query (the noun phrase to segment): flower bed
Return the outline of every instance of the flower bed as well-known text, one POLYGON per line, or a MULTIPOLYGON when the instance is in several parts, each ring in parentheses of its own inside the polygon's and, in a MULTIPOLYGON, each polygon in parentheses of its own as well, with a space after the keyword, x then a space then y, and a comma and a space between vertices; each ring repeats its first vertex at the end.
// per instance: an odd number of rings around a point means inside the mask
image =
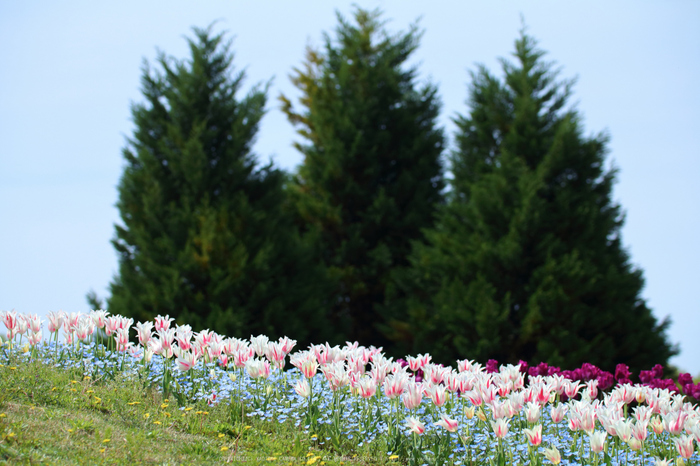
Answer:
POLYGON ((621 364, 613 375, 588 364, 570 372, 542 364, 528 368, 524 362, 515 366, 489 361, 485 366, 470 360, 456 361, 456 369, 433 364, 428 354, 395 361, 386 358, 380 349, 349 344, 342 347, 318 344, 294 353, 295 341, 285 337, 273 342, 263 335, 246 340, 226 338, 207 330, 195 333, 187 325, 171 328, 172 319, 167 316, 133 326, 133 320, 95 310, 88 315, 49 313, 49 339, 42 342, 42 324, 39 317, 1 311, 0 316, 8 330, 0 358, 1 364, 17 364, 34 358, 64 368, 76 368, 94 378, 126 374, 145 386, 156 385, 183 406, 194 400, 205 400, 211 404, 225 402, 247 414, 274 422, 293 424, 324 448, 344 455, 369 450, 409 464, 650 464, 700 463, 700 409, 689 397, 699 398, 700 388, 687 374, 680 375, 680 390, 673 380, 661 379, 661 366, 640 373, 641 384, 631 384, 629 370, 621 364), (138 343, 129 342, 130 329, 135 329, 138 343), (294 368, 284 370, 288 360, 294 368), (64 343, 59 343, 59 333, 63 334, 64 343))

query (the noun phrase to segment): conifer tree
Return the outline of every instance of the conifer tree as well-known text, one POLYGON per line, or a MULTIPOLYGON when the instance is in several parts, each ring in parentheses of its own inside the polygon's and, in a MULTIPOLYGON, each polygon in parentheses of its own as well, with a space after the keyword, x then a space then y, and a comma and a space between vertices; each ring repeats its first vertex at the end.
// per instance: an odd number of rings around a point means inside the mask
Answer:
POLYGON ((382 308, 386 288, 392 269, 406 264, 411 240, 419 237, 421 229, 432 225, 434 206, 441 201, 444 185, 441 160, 444 138, 442 130, 436 127, 439 105, 436 88, 430 84, 420 87, 416 84, 417 69, 406 67, 405 62, 417 47, 420 35, 415 26, 405 33, 388 35, 378 13, 355 9, 354 25, 338 14, 339 24, 334 38, 326 35, 323 53, 309 49, 302 69, 296 69, 292 81, 301 90, 303 111, 296 111, 289 100, 282 96, 284 110, 307 142, 295 145, 305 158, 289 188, 302 230, 317 247, 318 261, 323 264, 335 286, 330 298, 330 313, 335 327, 345 330, 345 337, 370 346, 384 343, 382 328, 386 320, 382 308))
POLYGON ((482 66, 473 74, 469 100, 470 114, 456 118, 458 148, 451 156, 452 180, 448 203, 441 211, 436 227, 426 233, 426 242, 415 242, 410 277, 401 285, 412 292, 407 319, 413 331, 411 340, 404 342, 408 350, 429 351, 448 364, 463 358, 485 361, 492 357, 503 363, 542 362, 573 368, 587 361, 612 371, 618 362, 639 370, 666 363, 676 351, 665 335, 669 320, 659 324, 640 295, 643 287, 642 271, 633 267, 621 242, 620 232, 624 219, 620 207, 611 200, 616 169, 605 167, 608 137, 604 134, 587 137, 582 134, 581 117, 568 103, 574 80, 558 81, 558 71, 544 59, 534 40, 523 32, 516 44, 515 63, 502 60, 504 79, 498 79, 482 66))
POLYGON ((243 72, 233 73, 232 54, 222 35, 195 28, 195 39, 188 39, 191 56, 187 61, 159 55, 158 63, 163 70, 154 72, 145 64, 142 78, 142 90, 145 102, 131 107, 136 129, 123 152, 126 164, 119 186, 118 206, 123 224, 117 226, 113 243, 119 255, 119 272, 110 285, 109 312, 146 320, 160 314, 173 316, 178 324, 190 324, 195 330, 208 328, 229 336, 244 337, 259 333, 274 337, 285 334, 302 342, 328 337, 323 330, 330 327, 324 323, 316 270, 295 231, 292 217, 284 212, 286 175, 271 164, 258 169, 251 149, 266 102, 265 90, 258 85, 242 98, 237 99, 244 77, 243 72))

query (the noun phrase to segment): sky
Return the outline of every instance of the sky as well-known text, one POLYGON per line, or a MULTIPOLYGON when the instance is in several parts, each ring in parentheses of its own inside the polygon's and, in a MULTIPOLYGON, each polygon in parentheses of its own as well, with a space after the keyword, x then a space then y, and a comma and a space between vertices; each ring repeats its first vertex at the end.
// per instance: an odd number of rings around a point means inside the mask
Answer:
MULTIPOLYGON (((85 294, 92 289, 104 298, 118 265, 111 241, 118 218, 116 189, 124 166, 121 152, 134 129, 129 106, 143 101, 139 86, 144 59, 154 65, 158 50, 180 59, 189 57, 185 37, 192 37, 191 28, 209 26, 233 39, 234 66, 246 72, 245 92, 256 84, 270 82, 267 108, 254 150, 262 164, 271 160, 284 170, 294 170, 302 158, 291 145, 298 138, 279 108, 279 94, 295 99, 300 96, 288 78, 294 67, 301 66, 306 46, 322 47, 324 32, 332 33, 337 24, 336 11, 349 18, 353 10, 350 2, 326 1, 132 1, 109 2, 24 0, 0 2, 0 309, 45 315, 49 311, 88 312, 85 294)), ((627 214, 621 237, 633 264, 643 271, 646 284, 642 296, 659 320, 670 317, 669 338, 682 352, 670 361, 682 370, 700 375, 700 301, 695 290, 700 282, 700 183, 700 90, 700 1, 682 1, 458 1, 437 2, 390 0, 356 2, 363 9, 381 8, 389 32, 402 32, 417 21, 425 33, 409 64, 418 66, 420 83, 436 83, 443 105, 440 121, 453 145, 456 115, 468 113, 466 102, 470 73, 481 63, 500 77, 499 57, 510 57, 524 19, 528 32, 561 70, 561 78, 578 77, 573 96, 588 136, 605 131, 610 135, 608 163, 619 170, 613 197, 627 214)))

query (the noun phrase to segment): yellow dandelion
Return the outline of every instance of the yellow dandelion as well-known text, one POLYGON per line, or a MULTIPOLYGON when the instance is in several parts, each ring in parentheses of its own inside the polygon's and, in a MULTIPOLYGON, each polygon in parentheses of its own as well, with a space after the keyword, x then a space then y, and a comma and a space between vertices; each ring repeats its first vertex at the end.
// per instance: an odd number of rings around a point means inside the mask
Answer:
POLYGON ((390 457, 389 455, 389 460, 395 460, 399 458, 399 456, 397 455, 391 455, 390 457))
POLYGON ((165 399, 164 401, 165 403, 169 403, 169 399, 165 399))
POLYGON ((220 451, 227 451, 228 449, 228 447, 226 446, 222 446, 220 449, 220 451))
POLYGON ((68 429, 69 434, 70 433, 73 433, 74 430, 72 429, 68 429))
POLYGON ((310 458, 309 458, 306 463, 308 465, 315 464, 320 458, 320 456, 314 456, 310 458))
POLYGON ((163 409, 167 408, 169 405, 166 403, 164 403, 160 405, 160 408, 163 409))
POLYGON ((10 370, 15 370, 18 368, 14 367, 9 367, 10 370))
POLYGON ((201 414, 204 412, 202 411, 196 411, 195 414, 201 414))
POLYGON ((190 411, 194 408, 192 407, 189 407, 185 408, 185 411, 190 411))
POLYGON ((155 421, 152 423, 159 425, 161 425, 161 422, 159 421, 155 421))
POLYGON ((170 417, 171 415, 170 413, 166 412, 164 412, 163 415, 167 416, 165 417, 170 417))
POLYGON ((0 413, 0 418, 2 418, 6 417, 6 413, 0 413))
POLYGON ((94 393, 94 390, 88 390, 86 393, 88 394, 93 393, 94 393))
POLYGON ((94 402, 95 404, 99 404, 102 401, 100 397, 94 396, 94 402))
POLYGON ((181 417, 185 417, 186 415, 186 413, 182 413, 181 417))
POLYGON ((132 402, 126 403, 130 406, 132 406, 140 404, 140 402, 136 401, 134 402, 132 402))
POLYGON ((77 392, 77 389, 73 388, 71 388, 70 391, 75 392, 77 392))
POLYGON ((244 426, 244 429, 247 430, 253 428, 250 426, 244 426))
POLYGON ((98 451, 100 451, 100 453, 105 453, 106 449, 104 448, 102 448, 98 451))
POLYGON ((277 457, 271 456, 272 457, 267 457, 266 460, 269 461, 274 461, 278 458, 277 457))
POLYGON ((311 456, 314 456, 314 452, 309 452, 306 456, 307 458, 311 456))
POLYGON ((57 389, 57 387, 53 386, 55 387, 52 387, 51 391, 56 391, 57 389))
POLYGON ((76 384, 79 383, 75 380, 72 380, 71 383, 72 384, 76 384))
POLYGON ((225 434, 221 433, 219 433, 218 436, 218 438, 222 438, 225 437, 225 434))
POLYGON ((110 439, 103 439, 102 443, 106 443, 105 444, 110 442, 110 439))
POLYGON ((150 416, 150 414, 149 413, 145 413, 143 416, 144 419, 148 419, 150 416))

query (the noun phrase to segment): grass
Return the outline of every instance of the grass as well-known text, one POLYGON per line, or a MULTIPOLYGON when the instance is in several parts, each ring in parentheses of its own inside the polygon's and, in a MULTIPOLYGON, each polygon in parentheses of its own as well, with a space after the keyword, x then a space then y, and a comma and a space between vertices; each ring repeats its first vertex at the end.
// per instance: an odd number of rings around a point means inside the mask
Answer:
POLYGON ((111 380, 84 378, 79 370, 67 371, 36 362, 0 366, 0 462, 7 464, 54 464, 59 465, 92 464, 274 464, 363 465, 388 463, 388 459, 379 457, 340 457, 319 448, 315 441, 289 424, 271 423, 241 415, 240 405, 221 403, 211 406, 202 401, 192 405, 180 407, 172 400, 166 399, 154 388, 145 389, 134 380, 119 376, 111 380))

